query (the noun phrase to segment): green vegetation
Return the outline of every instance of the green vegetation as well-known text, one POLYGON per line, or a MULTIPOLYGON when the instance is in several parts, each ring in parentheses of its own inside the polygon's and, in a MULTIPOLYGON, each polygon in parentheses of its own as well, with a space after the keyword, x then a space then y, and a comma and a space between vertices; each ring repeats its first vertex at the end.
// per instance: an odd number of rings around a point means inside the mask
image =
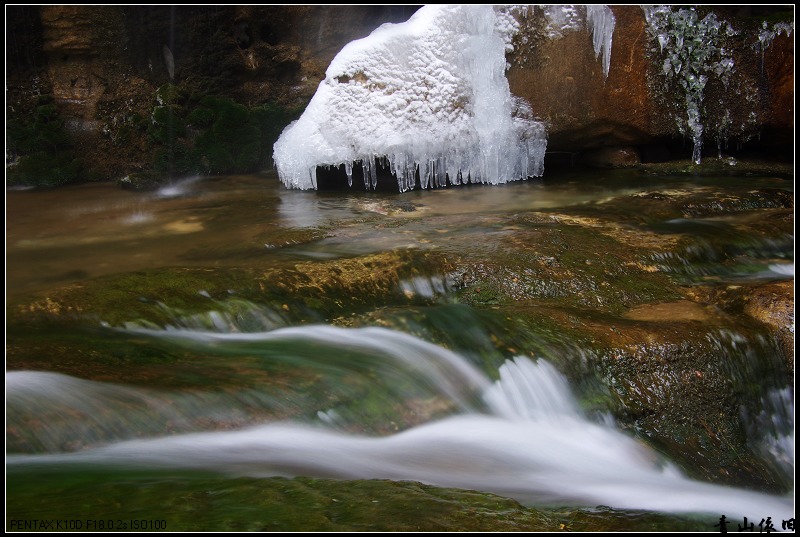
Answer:
POLYGON ((74 151, 70 137, 64 126, 64 122, 59 116, 51 96, 41 96, 33 114, 32 121, 17 118, 10 120, 7 125, 7 151, 9 156, 18 160, 7 169, 7 180, 9 185, 22 186, 40 186, 51 187, 75 182, 79 176, 81 165, 74 151))
MULTIPOLYGON (((246 106, 226 97, 191 93, 180 86, 165 84, 156 91, 155 104, 148 119, 133 113, 119 121, 113 133, 107 133, 117 146, 133 143, 136 137, 147 136, 153 168, 131 176, 121 186, 134 190, 152 190, 170 178, 193 174, 214 175, 254 172, 272 167, 272 147, 285 126, 301 114, 302 109, 290 109, 274 103, 246 106)), ((41 96, 32 115, 10 119, 7 124, 8 156, 12 163, 8 168, 8 184, 14 186, 57 186, 77 182, 85 171, 75 150, 74 143, 53 101, 52 96, 41 96)))
POLYGON ((299 115, 300 110, 292 110, 273 103, 267 103, 252 107, 240 104, 227 97, 204 95, 190 95, 178 86, 167 84, 158 89, 156 93, 157 104, 152 111, 152 124, 149 130, 150 141, 155 148, 154 165, 156 171, 171 176, 193 174, 213 175, 231 173, 248 173, 271 166, 272 147, 286 124, 299 115))

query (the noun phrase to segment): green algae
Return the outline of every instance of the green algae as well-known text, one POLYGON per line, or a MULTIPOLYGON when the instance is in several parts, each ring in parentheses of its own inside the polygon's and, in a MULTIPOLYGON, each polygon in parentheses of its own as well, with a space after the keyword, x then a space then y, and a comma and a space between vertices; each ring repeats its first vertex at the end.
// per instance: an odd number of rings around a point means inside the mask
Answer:
POLYGON ((8 491, 13 491, 7 507, 7 530, 11 519, 80 520, 85 525, 111 521, 113 531, 132 531, 132 520, 137 524, 165 521, 155 530, 178 531, 358 531, 398 532, 465 531, 712 531, 715 520, 709 517, 616 510, 601 506, 594 508, 527 508, 512 500, 481 492, 435 487, 414 482, 375 480, 342 481, 305 478, 271 478, 267 479, 227 478, 199 475, 149 476, 145 474, 106 475, 98 470, 79 474, 61 472, 53 476, 35 475, 20 480, 12 471, 8 491))

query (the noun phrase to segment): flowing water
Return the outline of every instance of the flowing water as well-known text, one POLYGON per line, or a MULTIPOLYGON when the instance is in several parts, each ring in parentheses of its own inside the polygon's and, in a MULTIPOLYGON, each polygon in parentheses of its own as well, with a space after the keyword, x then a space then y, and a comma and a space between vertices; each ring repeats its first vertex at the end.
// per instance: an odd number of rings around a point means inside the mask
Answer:
MULTIPOLYGON (((201 307, 178 307, 166 287, 162 297, 139 297, 136 311, 120 308, 31 328, 19 323, 7 329, 12 344, 35 339, 35 360, 10 361, 6 377, 7 491, 12 518, 131 516, 147 516, 124 505, 85 500, 113 482, 133 496, 191 476, 221 475, 228 488, 243 486, 241 479, 306 476, 342 480, 385 479, 491 492, 537 508, 609 506, 614 509, 703 514, 701 527, 707 529, 725 513, 731 519, 793 518, 794 427, 793 396, 777 347, 763 331, 727 317, 703 328, 706 312, 690 326, 726 365, 726 382, 740 392, 741 417, 755 457, 792 490, 766 492, 704 482, 633 428, 615 420, 611 380, 592 365, 603 350, 554 326, 527 327, 524 336, 509 340, 501 334, 516 322, 510 309, 467 303, 462 292, 471 285, 451 262, 439 270, 419 265, 394 279, 383 302, 359 303, 367 288, 330 298, 340 309, 291 302, 291 296, 261 302, 240 295, 234 281, 223 297, 210 288, 191 288, 201 307), (91 348, 73 356, 56 347, 91 348)), ((592 180, 576 176, 558 180, 404 193, 285 191, 273 175, 188 179, 152 194, 130 193, 99 183, 46 191, 7 191, 7 299, 15 304, 62 289, 88 286, 119 274, 146 275, 165 268, 279 270, 302 266, 306 270, 391 252, 425 252, 489 262, 505 254, 501 247, 524 232, 519 223, 533 213, 558 227, 608 214, 631 233, 682 241, 669 251, 657 247, 638 261, 684 286, 732 286, 793 279, 793 235, 754 221, 755 210, 780 212, 780 203, 721 212, 690 197, 722 188, 733 196, 755 190, 792 192, 790 182, 777 178, 718 178, 642 177, 634 173, 616 173, 592 180), (676 195, 689 195, 682 215, 643 212, 637 201, 676 195)), ((656 393, 678 379, 662 374, 640 389, 656 393)), ((541 295, 575 307, 568 294, 543 284, 541 295)), ((631 307, 648 322, 672 324, 663 314, 657 321, 631 307)), ((167 508, 146 518, 179 517, 167 508)), ((566 256, 546 263, 566 264, 566 256)))

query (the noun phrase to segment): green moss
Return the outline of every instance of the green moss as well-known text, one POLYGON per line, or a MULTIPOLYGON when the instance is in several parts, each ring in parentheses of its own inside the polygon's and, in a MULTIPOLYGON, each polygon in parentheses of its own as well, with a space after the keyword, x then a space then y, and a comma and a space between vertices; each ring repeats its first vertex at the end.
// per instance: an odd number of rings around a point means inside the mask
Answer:
POLYGON ((507 531, 713 531, 718 519, 599 508, 526 508, 513 500, 481 492, 429 486, 418 483, 377 480, 340 481, 327 479, 279 478, 258 479, 176 474, 171 478, 131 472, 112 476, 96 471, 81 470, 35 475, 10 474, 7 527, 12 519, 82 520, 86 532, 86 521, 114 521, 113 531, 131 531, 130 520, 164 520, 166 531, 353 531, 400 532, 460 531, 480 532, 507 531), (126 527, 117 527, 124 520, 126 527))
POLYGON ((460 300, 477 306, 502 305, 532 301, 595 309, 606 312, 619 313, 630 307, 644 303, 673 300, 681 297, 677 284, 664 274, 645 270, 643 261, 650 250, 621 242, 612 235, 618 231, 612 225, 605 229, 595 224, 552 225, 528 224, 521 218, 515 224, 531 228, 518 230, 493 255, 492 263, 488 263, 477 254, 466 252, 462 264, 460 300), (597 231, 608 231, 610 236, 597 231))
POLYGON ((289 109, 270 103, 249 107, 238 103, 229 98, 211 95, 197 95, 187 96, 187 92, 176 86, 168 84, 158 89, 156 96, 157 103, 152 112, 152 124, 149 129, 150 140, 154 147, 154 166, 156 170, 173 176, 199 173, 209 175, 252 172, 271 167, 272 146, 285 126, 299 115, 300 110, 289 109))
POLYGON ((40 186, 50 187, 71 183, 78 180, 81 169, 81 164, 72 146, 71 140, 50 96, 42 96, 32 118, 17 118, 9 121, 7 125, 7 154, 19 160, 7 169, 7 180, 9 185, 40 186))
POLYGON ((171 324, 178 318, 219 309, 223 303, 232 299, 242 299, 292 312, 294 322, 319 321, 389 303, 408 304, 410 300, 399 289, 400 280, 420 273, 446 273, 448 265, 440 256, 427 252, 402 250, 347 259, 338 259, 319 262, 300 262, 290 266, 276 267, 262 271, 239 268, 163 268, 102 277, 54 290, 46 295, 27 299, 8 305, 7 314, 10 323, 34 323, 60 320, 95 325, 101 322, 117 327, 136 320, 161 327, 171 324))
POLYGON ((171 83, 167 83, 159 87, 156 91, 156 99, 159 105, 179 105, 186 101, 186 93, 183 89, 176 85, 171 83))

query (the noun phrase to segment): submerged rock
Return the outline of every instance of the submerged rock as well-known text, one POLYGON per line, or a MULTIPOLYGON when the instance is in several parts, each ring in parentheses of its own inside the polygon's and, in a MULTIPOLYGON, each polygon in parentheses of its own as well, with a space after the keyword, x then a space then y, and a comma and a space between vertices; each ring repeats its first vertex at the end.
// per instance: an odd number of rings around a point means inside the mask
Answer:
POLYGON ((18 492, 9 498, 9 515, 21 519, 40 519, 45 516, 31 499, 47 496, 51 516, 89 518, 112 502, 119 516, 134 519, 142 512, 170 512, 164 523, 166 531, 338 531, 410 532, 577 531, 711 531, 718 521, 710 517, 696 517, 617 510, 605 507, 589 509, 549 508, 539 509, 527 508, 512 500, 481 492, 435 487, 415 482, 400 482, 380 480, 356 480, 348 481, 302 478, 291 479, 279 478, 253 479, 198 476, 153 481, 144 476, 131 476, 119 483, 87 477, 74 484, 70 484, 65 482, 51 483, 47 491, 41 490, 38 480, 20 481, 12 475, 13 488, 18 492), (82 505, 76 506, 70 498, 83 497, 82 505))
POLYGON ((795 349, 794 326, 795 320, 794 311, 795 307, 794 282, 786 281, 769 284, 759 287, 748 293, 744 307, 744 312, 769 326, 776 334, 786 360, 787 367, 790 378, 794 378, 795 368, 794 359, 795 349))

